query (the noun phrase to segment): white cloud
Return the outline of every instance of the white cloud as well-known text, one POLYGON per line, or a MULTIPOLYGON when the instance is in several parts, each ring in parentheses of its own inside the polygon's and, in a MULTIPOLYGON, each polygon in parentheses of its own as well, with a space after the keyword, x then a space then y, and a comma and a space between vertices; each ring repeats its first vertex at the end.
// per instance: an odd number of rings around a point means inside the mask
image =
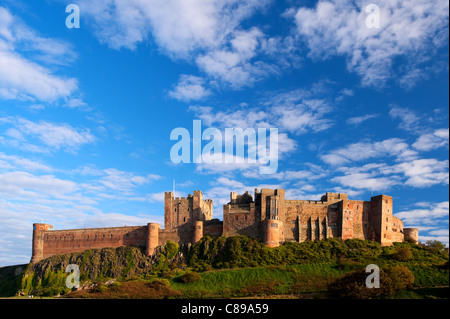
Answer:
POLYGON ((261 80, 271 75, 279 73, 278 67, 259 60, 251 61, 258 53, 262 52, 261 44, 265 36, 259 29, 254 27, 248 31, 235 31, 232 35, 229 46, 210 51, 197 57, 196 61, 199 68, 205 72, 210 76, 235 89, 239 89, 247 86, 251 86, 256 82, 261 80))
POLYGON ((389 113, 390 117, 395 120, 398 119, 400 120, 399 125, 400 128, 409 131, 416 131, 420 130, 421 126, 420 120, 422 119, 416 114, 416 113, 411 110, 407 108, 404 108, 396 106, 392 107, 389 113))
POLYGON ((403 210, 399 212, 394 214, 397 217, 404 221, 405 224, 412 225, 433 225, 439 221, 446 220, 448 223, 449 211, 449 202, 442 202, 438 203, 428 203, 427 207, 423 207, 423 205, 415 205, 419 207, 408 210, 403 210))
POLYGON ((352 125, 358 125, 368 120, 369 119, 374 118, 379 116, 379 114, 367 114, 365 115, 353 117, 347 119, 346 123, 352 125))
POLYGON ((384 169, 384 173, 402 173, 407 179, 404 184, 421 188, 423 187, 427 187, 438 184, 449 185, 449 176, 448 172, 449 162, 448 160, 440 161, 436 159, 419 159, 410 162, 406 162, 395 165, 392 167, 384 169))
MULTIPOLYGON (((242 28, 241 23, 257 12, 265 9, 272 0, 253 0, 249 1, 237 0, 169 0, 165 1, 155 0, 101 0, 95 2, 84 0, 80 2, 81 9, 93 23, 97 37, 114 49, 126 48, 135 49, 137 44, 152 39, 163 53, 174 59, 182 59, 195 63, 205 77, 204 81, 236 90, 249 86, 270 76, 279 73, 281 68, 297 67, 299 59, 296 54, 298 50, 292 37, 268 37, 257 27, 242 28), (261 54, 270 59, 270 63, 262 60, 261 54)), ((209 93, 196 77, 194 83, 185 83, 186 79, 181 78, 176 88, 170 92, 170 96, 186 101, 198 99, 209 93)))
POLYGON ((354 143, 341 148, 339 148, 321 156, 321 159, 326 163, 333 165, 340 165, 347 164, 352 162, 366 160, 372 158, 378 158, 387 156, 394 157, 398 160, 413 159, 417 157, 417 152, 411 149, 408 144, 401 139, 397 138, 392 138, 379 142, 369 142, 371 141, 354 143))
POLYGON ((178 83, 175 88, 171 91, 169 93, 170 96, 179 100, 186 101, 196 100, 200 100, 206 97, 211 94, 211 91, 205 87, 205 83, 204 79, 196 76, 181 75, 178 83))
POLYGON ((51 175, 36 176, 26 172, 15 171, 13 172, 8 172, 0 175, 0 193, 6 194, 9 199, 17 197, 35 197, 39 194, 44 194, 57 197, 61 197, 67 194, 73 193, 76 189, 76 184, 73 182, 59 179, 51 175))
MULTIPOLYGON (((287 11, 294 19, 299 37, 306 42, 310 50, 309 55, 316 59, 324 59, 336 55, 347 57, 347 69, 361 76, 363 85, 382 87, 392 75, 392 71, 398 57, 407 56, 409 61, 400 77, 422 67, 423 62, 429 61, 433 54, 435 49, 444 45, 448 39, 448 2, 420 0, 414 1, 394 1, 382 0, 375 3, 380 8, 380 28, 367 28, 366 21, 368 14, 365 10, 369 3, 365 1, 342 1, 326 0, 318 2, 314 8, 301 7, 297 10, 287 11)), ((414 81, 418 78, 410 76, 408 82, 414 81)), ((402 81, 407 81, 403 76, 402 81)))
POLYGON ((12 169, 16 169, 30 171, 42 171, 49 172, 54 170, 47 165, 43 164, 42 163, 18 156, 12 155, 7 155, 0 152, 0 169, 2 168, 11 170, 12 169))
POLYGON ((412 146, 416 149, 422 151, 428 151, 442 147, 443 147, 449 144, 449 128, 445 129, 440 129, 436 130, 432 133, 424 134, 420 136, 412 146))
POLYGON ((384 163, 370 163, 362 166, 350 167, 341 167, 336 171, 345 173, 344 175, 332 177, 331 181, 338 183, 343 186, 357 189, 378 190, 376 191, 386 190, 395 185, 402 185, 417 188, 424 188, 439 184, 448 185, 449 181, 448 172, 448 160, 442 161, 434 159, 416 159, 418 160, 406 161, 393 165, 388 165, 384 163))
POLYGON ((53 101, 62 98, 67 98, 78 89, 77 82, 74 78, 67 78, 56 75, 48 68, 36 62, 47 63, 52 65, 68 63, 74 60, 75 55, 67 44, 50 38, 43 38, 39 36, 10 13, 7 9, 0 7, 0 97, 7 99, 53 101), (27 52, 27 58, 25 58, 22 52, 27 52))
POLYGON ((79 2, 81 11, 89 18, 95 22, 96 33, 100 40, 106 43, 111 47, 117 49, 124 47, 134 49, 137 44, 147 39, 150 32, 155 41, 164 52, 179 57, 187 57, 193 50, 217 48, 224 42, 227 36, 235 30, 241 21, 247 18, 255 11, 265 7, 268 1, 250 0, 252 1, 232 0, 211 1, 207 0, 169 0, 165 1, 153 0, 111 0, 91 1, 83 0, 79 2))
POLYGON ((58 150, 62 149, 69 152, 74 153, 82 146, 86 144, 93 143, 96 139, 88 129, 78 129, 66 124, 58 124, 42 121, 37 123, 20 117, 15 118, 9 117, 6 122, 14 126, 6 131, 6 135, 11 139, 5 139, 4 143, 33 152, 44 153, 53 150, 58 150), (35 141, 39 141, 42 145, 34 145, 35 141))
POLYGON ((158 175, 154 174, 150 174, 146 176, 136 175, 132 173, 110 168, 103 170, 104 176, 100 177, 99 183, 113 190, 121 191, 126 193, 130 192, 133 188, 150 182, 162 178, 158 175))
POLYGON ((331 179, 331 181, 347 187, 350 187, 356 189, 364 189, 374 191, 383 191, 388 189, 394 185, 401 183, 398 179, 393 176, 387 177, 376 177, 372 174, 368 173, 354 173, 347 174, 344 176, 337 176, 331 179))

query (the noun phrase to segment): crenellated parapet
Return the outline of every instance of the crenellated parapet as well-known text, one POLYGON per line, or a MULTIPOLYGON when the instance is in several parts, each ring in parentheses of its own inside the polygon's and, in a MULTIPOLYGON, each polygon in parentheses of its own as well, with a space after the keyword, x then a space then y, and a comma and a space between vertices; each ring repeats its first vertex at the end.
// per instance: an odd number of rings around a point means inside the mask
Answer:
POLYGON ((41 223, 33 224, 32 262, 37 262, 42 259, 57 254, 79 252, 89 249, 126 246, 136 246, 145 247, 146 256, 152 256, 156 248, 170 240, 181 245, 193 245, 205 235, 226 237, 240 235, 256 238, 271 247, 275 247, 286 241, 300 242, 332 238, 374 240, 384 246, 407 240, 417 243, 419 238, 418 228, 404 228, 403 222, 393 215, 393 197, 385 195, 373 196, 370 201, 354 200, 348 199, 348 194, 327 192, 320 200, 286 199, 285 189, 256 189, 253 196, 247 192, 241 195, 231 191, 229 203, 223 205, 223 222, 212 218, 213 204, 212 199, 204 199, 201 191, 197 190, 185 197, 175 197, 173 192, 164 192, 164 229, 157 223, 149 223, 144 226, 134 226, 82 229, 54 230, 52 225, 41 223))

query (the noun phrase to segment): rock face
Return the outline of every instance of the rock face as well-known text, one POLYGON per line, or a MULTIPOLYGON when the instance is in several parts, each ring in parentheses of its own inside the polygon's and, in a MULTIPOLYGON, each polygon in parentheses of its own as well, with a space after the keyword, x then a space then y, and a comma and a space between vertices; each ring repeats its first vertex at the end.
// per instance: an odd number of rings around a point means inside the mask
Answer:
POLYGON ((50 256, 37 262, 28 264, 21 275, 20 287, 17 287, 16 291, 22 291, 26 294, 53 296, 69 292, 73 287, 68 287, 67 281, 71 275, 70 283, 75 283, 73 270, 79 270, 78 289, 94 288, 99 284, 108 285, 112 280, 137 277, 155 272, 162 272, 169 268, 173 263, 179 264, 184 263, 184 255, 177 244, 169 241, 163 246, 156 247, 153 256, 146 256, 146 247, 126 246, 97 249, 89 249, 82 252, 77 252, 50 256))
POLYGON ((38 278, 43 280, 48 272, 58 273, 65 272, 67 266, 71 264, 78 265, 80 272, 81 280, 94 280, 100 278, 112 278, 138 276, 150 272, 152 267, 152 257, 145 256, 145 248, 128 246, 113 248, 93 249, 78 253, 72 253, 60 255, 55 255, 31 265, 30 269, 38 278))

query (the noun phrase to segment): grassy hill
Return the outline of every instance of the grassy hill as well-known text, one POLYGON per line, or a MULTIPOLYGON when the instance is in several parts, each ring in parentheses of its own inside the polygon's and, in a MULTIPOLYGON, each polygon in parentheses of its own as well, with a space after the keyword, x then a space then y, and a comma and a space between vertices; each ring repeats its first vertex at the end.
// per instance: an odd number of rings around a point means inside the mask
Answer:
POLYGON ((255 240, 244 236, 212 238, 206 235, 188 251, 180 251, 177 244, 169 242, 158 250, 153 257, 146 257, 143 248, 133 247, 110 248, 53 256, 33 265, 28 265, 15 281, 10 278, 8 285, 3 285, 0 278, 0 295, 15 295, 18 291, 39 296, 61 295, 65 297, 84 298, 222 298, 239 297, 302 298, 448 298, 449 271, 448 266, 448 253, 439 246, 398 243, 388 248, 371 241, 330 239, 300 243, 287 243, 275 248, 270 248, 255 240), (64 285, 68 274, 64 272, 66 266, 71 263, 79 265, 82 289, 71 291, 64 285), (381 289, 366 289, 364 280, 369 275, 364 271, 368 264, 377 264, 381 270, 381 289))

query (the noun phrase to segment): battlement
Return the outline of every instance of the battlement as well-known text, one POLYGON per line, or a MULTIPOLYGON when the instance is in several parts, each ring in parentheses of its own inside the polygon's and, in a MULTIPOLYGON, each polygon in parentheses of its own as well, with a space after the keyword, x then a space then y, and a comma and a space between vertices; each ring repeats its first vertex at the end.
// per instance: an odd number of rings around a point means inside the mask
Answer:
POLYGON ((386 195, 379 195, 371 197, 370 201, 350 200, 347 194, 327 192, 319 200, 285 199, 285 189, 255 189, 253 197, 248 191, 240 195, 235 192, 230 192, 230 203, 223 205, 223 222, 213 218, 213 199, 203 199, 203 194, 199 189, 185 197, 175 197, 173 192, 164 192, 164 229, 158 223, 150 223, 144 226, 133 226, 81 229, 53 230, 53 225, 41 223, 33 224, 33 236, 32 263, 52 255, 80 251, 95 248, 116 247, 129 245, 146 247, 146 255, 152 255, 156 247, 170 240, 181 245, 192 245, 204 235, 219 236, 227 236, 243 235, 258 239, 269 246, 274 247, 285 241, 299 242, 332 238, 373 240, 384 245, 389 245, 406 240, 417 242, 419 237, 417 228, 404 228, 403 222, 393 215, 393 197, 386 195))
POLYGON ((176 229, 184 225, 190 225, 196 221, 201 220, 203 221, 212 219, 213 205, 213 201, 210 199, 203 199, 203 193, 199 190, 194 190, 193 195, 189 194, 187 197, 174 197, 171 192, 166 193, 164 205, 164 229, 176 229))
POLYGON ((337 193, 327 192, 326 194, 322 196, 321 201, 328 202, 334 202, 342 200, 347 200, 348 198, 348 194, 344 193, 337 193))

